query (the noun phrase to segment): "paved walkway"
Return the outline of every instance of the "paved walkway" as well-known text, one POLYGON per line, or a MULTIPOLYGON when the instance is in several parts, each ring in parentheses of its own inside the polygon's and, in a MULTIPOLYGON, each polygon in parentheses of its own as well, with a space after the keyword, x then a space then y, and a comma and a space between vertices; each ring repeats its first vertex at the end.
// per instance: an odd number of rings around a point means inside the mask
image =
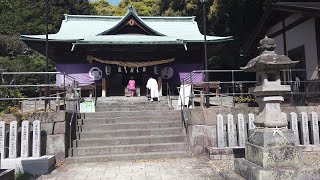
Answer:
POLYGON ((186 180, 220 180, 221 178, 207 160, 204 159, 189 158, 185 159, 176 159, 154 160, 139 161, 125 162, 114 162, 96 163, 74 164, 69 164, 61 166, 56 169, 49 175, 41 176, 39 180, 101 180, 115 179, 116 180, 186 180))

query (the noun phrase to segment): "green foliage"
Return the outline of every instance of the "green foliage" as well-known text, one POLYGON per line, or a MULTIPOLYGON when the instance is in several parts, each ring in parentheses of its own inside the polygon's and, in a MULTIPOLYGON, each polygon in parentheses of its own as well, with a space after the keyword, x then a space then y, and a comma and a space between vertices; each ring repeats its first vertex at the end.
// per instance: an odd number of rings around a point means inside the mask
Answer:
POLYGON ((23 113, 19 110, 21 109, 15 106, 8 106, 3 112, 3 114, 13 114, 15 117, 18 123, 20 123, 24 120, 26 120, 34 113, 23 113))
MULTIPOLYGON (((0 68, 4 68, 9 72, 41 72, 45 71, 46 62, 44 57, 38 53, 29 49, 19 38, 21 34, 45 34, 45 4, 46 0, 0 0, 0 68)), ((50 0, 48 5, 49 13, 48 17, 49 29, 49 33, 55 33, 59 30, 61 23, 64 18, 64 14, 95 14, 95 10, 88 0, 50 0)), ((0 76, 0 84, 12 85, 17 84, 43 84, 45 81, 45 75, 34 74, 36 75, 18 75, 15 77, 12 75, 4 75, 0 76)), ((33 87, 28 88, 0 88, 0 98, 27 97, 32 97, 39 96, 38 89, 33 87)), ((12 101, 0 101, 0 112, 9 106, 16 106, 19 102, 10 100, 12 101)), ((49 60, 49 71, 55 71, 53 64, 49 60)), ((51 79, 55 79, 52 75, 51 79)), ((23 116, 19 116, 20 120, 23 116)))
POLYGON ((28 180, 33 178, 33 176, 31 174, 18 172, 18 173, 15 174, 15 180, 28 180))
POLYGON ((110 16, 115 15, 115 13, 117 10, 117 6, 112 6, 111 4, 104 0, 98 0, 100 1, 96 1, 91 3, 93 6, 95 10, 98 15, 103 15, 110 16))
MULTIPOLYGON (((4 0, 0 0, 1 4, 0 9, 0 34, 14 34, 18 33, 25 34, 45 34, 45 0, 9 0, 11 1, 4 0)), ((92 6, 88 0, 53 0, 49 2, 49 33, 57 32, 63 19, 63 14, 94 14, 94 10, 92 6)))
POLYGON ((129 6, 132 5, 140 16, 155 16, 159 15, 159 4, 160 0, 122 0, 119 4, 118 6, 113 6, 106 1, 104 0, 101 0, 91 3, 94 7, 95 10, 98 15, 112 15, 121 16, 125 14, 129 6))
POLYGON ((249 96, 236 96, 234 97, 234 101, 240 103, 245 103, 254 102, 255 100, 253 96, 247 95, 249 96))
MULTIPOLYGON (((4 67, 7 72, 41 72, 45 71, 45 60, 44 56, 40 55, 39 53, 33 52, 32 54, 23 56, 0 57, 0 67, 4 67)), ((0 76, 1 78, 0 84, 8 85, 12 85, 16 84, 21 85, 26 85, 45 84, 45 74, 32 74, 30 75, 4 75, 0 76)), ((24 97, 35 97, 39 96, 39 92, 37 87, 20 87, 14 88, 10 87, 8 88, 0 88, 0 97, 12 98, 15 97, 19 98, 24 97)), ((17 101, 9 100, 11 101, 0 101, 0 111, 6 108, 4 107, 17 105, 17 101)), ((54 71, 54 65, 49 62, 49 71, 54 71)), ((54 79, 53 75, 50 79, 54 79)))

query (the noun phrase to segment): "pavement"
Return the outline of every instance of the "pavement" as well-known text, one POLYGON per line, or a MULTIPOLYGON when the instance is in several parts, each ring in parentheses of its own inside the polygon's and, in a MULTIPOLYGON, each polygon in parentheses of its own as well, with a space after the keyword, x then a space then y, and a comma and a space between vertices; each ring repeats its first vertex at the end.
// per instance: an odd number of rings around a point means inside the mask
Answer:
POLYGON ((53 170, 50 174, 39 177, 38 180, 112 180, 176 180, 222 180, 215 168, 207 159, 189 158, 185 158, 181 159, 167 159, 153 160, 113 162, 92 163, 74 164, 68 164, 62 165, 53 170))

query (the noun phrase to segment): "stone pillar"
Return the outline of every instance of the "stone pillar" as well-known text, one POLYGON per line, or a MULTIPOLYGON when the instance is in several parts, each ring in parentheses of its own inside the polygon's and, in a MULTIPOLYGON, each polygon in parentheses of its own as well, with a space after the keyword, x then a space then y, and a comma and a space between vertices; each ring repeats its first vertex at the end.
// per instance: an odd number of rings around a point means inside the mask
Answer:
POLYGON ((28 121, 23 121, 21 127, 21 158, 28 158, 29 156, 29 141, 30 137, 29 139, 30 130, 29 127, 30 129, 30 122, 28 121))
POLYGON ((17 146, 18 132, 17 121, 12 121, 10 124, 9 145, 9 157, 10 159, 14 159, 17 158, 17 146))
POLYGON ((0 121, 0 151, 1 159, 4 159, 6 156, 6 146, 5 148, 6 142, 6 123, 4 121, 0 121))
POLYGON ((40 145, 41 141, 41 121, 37 120, 33 122, 33 140, 32 153, 32 157, 40 157, 41 153, 41 143, 40 145))

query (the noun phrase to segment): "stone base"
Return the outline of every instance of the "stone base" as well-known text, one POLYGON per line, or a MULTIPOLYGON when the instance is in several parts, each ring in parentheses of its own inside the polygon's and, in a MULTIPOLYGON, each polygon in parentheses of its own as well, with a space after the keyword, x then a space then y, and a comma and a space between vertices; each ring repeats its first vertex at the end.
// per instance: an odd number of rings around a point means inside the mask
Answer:
POLYGON ((265 168, 286 167, 296 166, 296 165, 300 164, 301 158, 302 150, 300 147, 294 146, 282 146, 264 147, 258 146, 250 143, 246 143, 245 152, 245 159, 260 166, 265 168))
POLYGON ((302 180, 307 179, 312 180, 316 180, 320 179, 320 167, 316 167, 316 168, 304 166, 288 167, 267 168, 263 168, 245 159, 241 158, 237 159, 235 159, 234 164, 234 168, 235 172, 243 177, 248 180, 283 180, 281 179, 290 180, 302 180))
POLYGON ((209 159, 214 160, 232 159, 235 158, 244 158, 245 153, 245 149, 242 147, 226 148, 220 149, 213 147, 215 148, 206 147, 206 152, 209 159))
POLYGON ((0 169, 0 179, 3 180, 11 180, 15 179, 15 171, 12 169, 0 169))
POLYGON ((295 135, 293 131, 286 129, 281 129, 277 130, 268 128, 263 128, 265 129, 258 129, 250 130, 248 136, 250 137, 248 140, 248 142, 259 146, 266 147, 276 146, 289 145, 295 146, 297 141, 297 137, 295 135))
POLYGON ((1 160, 1 169, 15 169, 16 173, 19 172, 24 173, 28 173, 34 175, 41 175, 45 174, 52 168, 55 163, 55 159, 54 156, 41 156, 43 157, 36 158, 30 157, 28 158, 4 159, 1 160))

